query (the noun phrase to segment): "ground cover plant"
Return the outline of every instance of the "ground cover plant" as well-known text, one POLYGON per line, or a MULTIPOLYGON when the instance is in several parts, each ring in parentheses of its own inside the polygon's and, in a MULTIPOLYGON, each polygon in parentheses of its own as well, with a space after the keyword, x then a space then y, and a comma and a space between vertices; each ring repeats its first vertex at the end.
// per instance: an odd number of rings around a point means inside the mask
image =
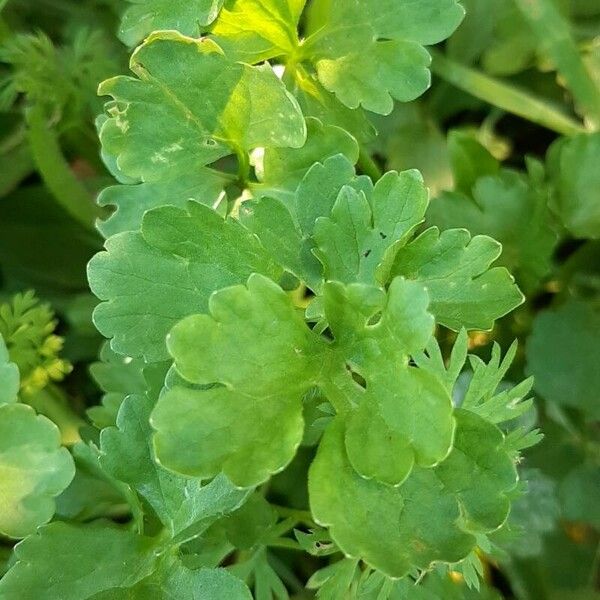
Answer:
POLYGON ((545 600, 598 598, 600 550, 600 244, 600 7, 595 0, 165 0, 9 0, 0 3, 0 596, 1 600, 166 599, 545 600))

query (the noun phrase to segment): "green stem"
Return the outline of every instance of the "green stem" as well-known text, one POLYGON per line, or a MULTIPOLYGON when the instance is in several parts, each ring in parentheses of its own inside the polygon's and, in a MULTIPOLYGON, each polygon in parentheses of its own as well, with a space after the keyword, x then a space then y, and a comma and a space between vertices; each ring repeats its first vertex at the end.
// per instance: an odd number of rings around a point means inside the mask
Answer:
POLYGON ((547 102, 504 82, 498 80, 447 58, 437 50, 430 49, 433 58, 432 71, 447 82, 464 91, 494 106, 564 135, 573 135, 587 131, 583 125, 547 102))
POLYGON ((367 151, 361 149, 359 157, 358 165, 360 169, 374 181, 378 181, 383 175, 382 171, 380 168, 367 151))
POLYGON ((238 159, 238 178, 240 185, 244 188, 247 184, 250 178, 250 158, 248 153, 244 149, 240 149, 236 152, 238 159))
POLYGON ((562 15, 552 0, 516 0, 517 6, 531 27, 540 45, 541 50, 552 62, 566 83, 573 96, 576 105, 589 119, 592 126, 596 129, 600 126, 600 90, 593 80, 583 61, 576 43, 571 34, 569 23, 562 15))
POLYGON ((42 106, 33 106, 26 111, 26 120, 28 127, 28 135, 32 156, 43 180, 57 202, 70 216, 87 229, 95 232, 95 219, 101 215, 100 209, 94 204, 93 199, 82 183, 76 178, 69 165, 62 154, 58 138, 55 131, 49 127, 42 106))

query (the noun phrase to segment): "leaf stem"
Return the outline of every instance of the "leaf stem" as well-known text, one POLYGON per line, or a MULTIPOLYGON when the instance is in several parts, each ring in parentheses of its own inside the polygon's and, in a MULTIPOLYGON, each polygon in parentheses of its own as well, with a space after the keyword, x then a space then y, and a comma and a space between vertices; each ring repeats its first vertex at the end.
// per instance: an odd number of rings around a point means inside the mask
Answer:
POLYGON ((587 131, 583 125, 546 101, 538 98, 509 84, 503 82, 449 59, 437 50, 429 49, 433 59, 431 68, 433 72, 447 82, 464 91, 494 106, 538 124, 563 135, 573 135, 587 131))
POLYGON ((592 126, 597 130, 600 125, 600 90, 594 82, 582 59, 580 52, 572 35, 568 23, 552 0, 516 0, 516 5, 531 27, 540 44, 541 50, 552 62, 572 93, 576 105, 589 119, 592 126))
POLYGON ((28 138, 33 159, 44 182, 57 202, 71 217, 88 230, 96 232, 94 223, 97 217, 101 216, 101 210, 94 204, 93 199, 82 183, 76 177, 62 154, 58 138, 55 132, 49 127, 42 107, 37 105, 29 108, 26 112, 26 121, 28 128, 28 138))

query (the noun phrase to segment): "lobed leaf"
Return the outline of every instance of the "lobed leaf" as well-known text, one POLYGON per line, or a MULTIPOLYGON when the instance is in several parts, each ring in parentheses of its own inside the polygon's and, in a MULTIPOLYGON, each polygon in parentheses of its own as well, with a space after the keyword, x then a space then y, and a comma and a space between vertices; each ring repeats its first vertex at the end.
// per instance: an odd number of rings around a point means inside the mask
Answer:
POLYGON ((24 404, 9 403, 0 406, 0 490, 0 533, 12 538, 22 538, 34 532, 38 526, 48 522, 55 513, 55 499, 69 484, 73 478, 75 470, 73 461, 67 449, 61 447, 60 433, 57 427, 45 417, 36 415, 32 408, 24 404))
POLYGON ((88 275, 91 289, 103 302, 94 311, 94 320, 99 330, 108 337, 113 337, 112 346, 117 352, 134 357, 143 357, 149 361, 159 361, 167 358, 165 339, 170 328, 182 318, 205 309, 210 295, 214 290, 244 281, 252 273, 265 273, 278 280, 280 270, 253 236, 233 220, 224 220, 212 210, 200 204, 189 203, 187 211, 173 207, 163 207, 146 213, 141 233, 126 232, 112 237, 106 243, 106 252, 97 254, 88 265, 88 275))
POLYGON ((128 0, 131 4, 126 10, 122 18, 119 30, 119 38, 129 46, 133 46, 153 31, 162 30, 176 30, 185 35, 196 37, 200 32, 216 18, 225 0, 175 0, 128 0))
POLYGON ((469 329, 492 329, 495 320, 505 315, 523 302, 524 298, 509 272, 503 267, 489 268, 501 254, 501 245, 490 237, 484 236, 471 237, 466 229, 450 229, 440 233, 436 227, 428 229, 412 242, 398 250, 392 270, 392 276, 402 276, 423 282, 431 298, 431 310, 441 324, 456 330, 462 327, 469 329))

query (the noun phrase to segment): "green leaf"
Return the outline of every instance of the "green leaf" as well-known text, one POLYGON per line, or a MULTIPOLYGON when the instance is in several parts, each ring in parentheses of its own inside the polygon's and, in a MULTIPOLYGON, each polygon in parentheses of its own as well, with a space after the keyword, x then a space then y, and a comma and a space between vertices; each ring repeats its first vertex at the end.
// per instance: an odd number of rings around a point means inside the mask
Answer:
MULTIPOLYGON (((297 103, 277 78, 269 66, 254 67, 234 62, 226 56, 214 41, 189 38, 175 32, 154 33, 136 50, 131 59, 131 69, 137 77, 116 77, 101 84, 100 93, 114 98, 106 106, 109 118, 101 122, 100 133, 104 154, 110 162, 116 162, 120 173, 132 180, 152 185, 147 191, 161 198, 170 198, 169 203, 179 206, 187 199, 200 197, 213 188, 215 173, 203 168, 221 158, 234 154, 244 163, 249 152, 255 148, 286 147, 302 147, 306 138, 306 125, 297 103)), ((130 193, 123 187, 115 191, 119 207, 131 201, 130 193)))
POLYGON ((362 108, 351 109, 339 102, 334 94, 326 90, 317 79, 316 75, 305 71, 299 64, 294 72, 286 70, 283 79, 289 89, 297 99, 304 115, 308 117, 314 117, 325 123, 339 127, 351 133, 361 144, 372 141, 376 134, 375 129, 367 117, 366 113, 362 108))
POLYGON ((561 482, 559 490, 563 517, 571 521, 587 523, 596 528, 600 527, 600 472, 596 464, 584 464, 576 467, 561 482))
POLYGON ((310 502, 314 517, 322 525, 329 526, 333 539, 348 556, 359 558, 391 577, 401 577, 414 568, 428 568, 433 561, 455 562, 465 557, 475 546, 475 539, 470 532, 489 531, 498 528, 507 517, 509 504, 507 494, 517 483, 516 471, 508 455, 501 450, 502 433, 475 415, 457 410, 456 447, 440 466, 430 469, 414 468, 408 479, 400 487, 392 487, 362 478, 352 468, 345 453, 343 422, 338 418, 325 434, 309 475, 310 502))
POLYGON ((320 291, 323 277, 322 267, 314 254, 315 244, 313 236, 316 221, 321 217, 328 216, 342 188, 346 186, 359 190, 370 191, 372 187, 370 179, 363 176, 357 177, 351 160, 341 154, 337 154, 311 166, 303 177, 293 195, 283 194, 278 199, 264 197, 256 201, 242 203, 240 211, 241 221, 248 229, 257 235, 263 245, 277 261, 314 291, 320 291))
POLYGON ((385 160, 386 170, 402 171, 412 169, 420 171, 433 197, 437 196, 441 191, 452 188, 453 180, 446 138, 437 122, 427 110, 425 103, 415 102, 403 104, 397 103, 389 116, 368 115, 379 132, 372 145, 375 154, 385 160))
POLYGON ((322 0, 312 4, 304 53, 314 63, 320 82, 329 90, 335 93, 340 101, 352 109, 361 105, 366 109, 383 114, 391 113, 394 98, 403 101, 413 100, 429 88, 430 78, 428 68, 430 57, 421 45, 437 43, 450 35, 464 17, 463 9, 453 0, 446 0, 442 3, 426 0, 405 4, 389 1, 376 3, 371 1, 357 2, 342 6, 329 0, 322 0))
POLYGON ((357 561, 344 558, 317 571, 312 575, 307 584, 307 589, 318 589, 317 598, 324 600, 334 600, 344 597, 348 594, 355 579, 357 568, 357 561))
POLYGON ((456 434, 452 451, 448 459, 436 468, 436 474, 447 490, 454 492, 461 507, 461 519, 466 530, 473 532, 490 532, 500 527, 508 517, 510 506, 509 492, 515 488, 518 479, 516 468, 508 454, 503 451, 504 436, 499 429, 468 410, 456 410, 457 425, 456 434))
POLYGON ((181 321, 172 329, 168 341, 168 348, 175 361, 176 368, 183 377, 196 384, 220 383, 230 390, 258 396, 286 388, 291 391, 305 386, 303 380, 313 381, 325 345, 303 322, 301 315, 278 285, 261 275, 252 274, 246 286, 241 285, 223 289, 212 295, 209 301, 209 315, 195 315, 181 321))
POLYGON ((465 327, 469 329, 492 329, 495 320, 503 316, 521 304, 524 299, 509 272, 503 267, 489 268, 501 255, 502 246, 490 237, 480 235, 472 238, 466 229, 450 229, 440 233, 436 226, 428 229, 412 242, 398 250, 392 270, 392 276, 402 276, 419 281, 425 285, 431 299, 430 309, 439 323, 456 330, 465 327))
POLYGON ((548 189, 535 163, 531 161, 529 177, 515 171, 503 170, 497 176, 491 175, 479 177, 472 189, 473 198, 459 193, 445 193, 431 203, 427 216, 428 224, 437 226, 442 230, 454 228, 465 228, 473 235, 487 235, 500 242, 503 250, 498 265, 504 266, 514 273, 520 284, 527 288, 536 287, 552 266, 552 254, 557 241, 557 236, 552 227, 548 204, 548 189))
POLYGON ((89 264, 88 275, 91 289, 103 302, 94 311, 94 321, 99 330, 108 337, 113 337, 112 346, 116 352, 134 357, 142 356, 148 361, 158 361, 167 359, 165 339, 170 328, 182 318, 205 309, 210 295, 214 290, 245 281, 251 273, 263 273, 277 279, 280 271, 255 238, 235 220, 224 220, 208 207, 191 202, 186 211, 172 207, 164 207, 148 212, 144 219, 141 234, 128 232, 114 236, 105 243, 107 251, 96 255, 89 264))
MULTIPOLYGON (((510 529, 515 530, 518 535, 504 543, 500 542, 502 547, 518 558, 532 558, 541 554, 543 546, 544 536, 555 529, 558 525, 560 510, 555 482, 538 469, 522 469, 520 475, 522 480, 526 485, 526 491, 512 503, 510 515, 507 525, 510 529)), ((498 535, 503 535, 501 530, 498 535)))
POLYGON ((555 193, 552 199, 552 207, 570 232, 577 238, 600 238, 600 176, 597 166, 597 158, 600 152, 600 133, 588 134, 562 139, 550 148, 548 159, 549 172, 555 187, 555 193))
POLYGON ((294 455, 303 435, 302 394, 317 378, 324 343, 308 329, 284 292, 265 277, 254 274, 246 285, 223 289, 210 297, 209 314, 191 316, 176 325, 169 336, 168 345, 178 370, 184 377, 196 384, 222 384, 206 390, 195 390, 179 387, 167 392, 159 401, 152 418, 152 425, 157 431, 155 439, 157 455, 161 463, 179 472, 200 477, 210 477, 222 470, 237 485, 247 487, 258 484, 287 465, 294 455))
POLYGON ((315 65, 319 79, 326 89, 335 93, 338 100, 350 108, 354 109, 360 106, 367 110, 381 114, 389 114, 393 109, 393 99, 403 102, 412 101, 424 93, 430 85, 430 75, 428 68, 431 59, 420 44, 400 40, 378 41, 367 38, 358 42, 359 50, 352 52, 342 52, 317 49, 313 50, 316 57, 315 65))
POLYGON ((325 288, 325 311, 335 339, 334 349, 339 351, 347 366, 360 374, 366 382, 364 390, 357 386, 350 393, 350 401, 355 406, 347 416, 346 450, 353 467, 364 477, 371 478, 392 485, 399 485, 410 473, 415 463, 424 466, 432 466, 447 456, 452 444, 454 428, 451 396, 434 375, 408 367, 409 356, 423 349, 432 335, 434 322, 431 314, 427 312, 428 298, 423 286, 399 278, 392 281, 387 296, 380 289, 359 284, 344 286, 338 283, 328 282, 325 288), (390 454, 396 457, 394 461, 385 460, 390 454), (380 315, 376 323, 372 324, 373 316, 380 315))
POLYGON ((347 422, 346 437, 346 451, 353 466, 363 477, 372 478, 390 485, 399 485, 407 478, 415 464, 424 467, 431 467, 445 458, 451 450, 454 436, 454 420, 452 416, 452 402, 450 396, 437 379, 424 371, 412 367, 397 371, 387 377, 374 375, 369 377, 366 390, 357 409, 352 413, 347 422))
MULTIPOLYGON (((272 148, 266 149, 262 161, 256 167, 258 179, 267 188, 266 192, 269 193, 269 188, 283 188, 293 193, 311 167, 318 162, 322 162, 329 158, 338 154, 343 154, 353 165, 357 162, 359 155, 359 150, 357 142, 354 137, 341 128, 334 125, 325 124, 313 117, 308 117, 306 121, 307 127, 307 141, 301 148, 272 148)), ((262 193, 262 189, 258 187, 258 191, 262 193)))
POLYGON ((131 4, 123 15, 119 31, 119 38, 128 45, 132 47, 153 31, 162 30, 176 30, 185 35, 196 37, 205 27, 215 20, 225 0, 177 0, 173 2, 169 0, 128 0, 131 4))
POLYGON ((579 301, 571 300, 557 309, 543 311, 537 315, 527 345, 527 371, 535 378, 535 390, 547 400, 560 406, 576 408, 582 411, 591 419, 597 419, 600 415, 600 370, 596 368, 598 355, 600 351, 600 314, 589 304, 579 301))
POLYGON ((115 425, 119 408, 127 395, 146 392, 147 384, 143 371, 145 364, 142 360, 120 355, 111 350, 109 342, 105 342, 100 351, 100 361, 91 364, 89 368, 90 373, 100 388, 105 392, 100 405, 93 406, 87 410, 87 414, 96 426, 101 429, 108 426, 115 425))
POLYGON ((0 405, 16 402, 20 384, 20 379, 19 370, 16 364, 11 362, 7 348, 2 335, 0 335, 0 405))
POLYGON ((253 493, 240 508, 225 518, 223 524, 228 539, 232 545, 241 550, 247 550, 265 541, 269 531, 277 523, 277 512, 260 493, 253 493))
POLYGON ((345 157, 341 155, 336 155, 312 166, 300 184, 296 192, 293 209, 303 234, 308 237, 312 235, 318 218, 329 216, 341 190, 345 186, 350 186, 359 191, 369 192, 373 189, 370 179, 364 176, 357 177, 352 163, 345 157))
POLYGON ((116 185, 105 188, 98 197, 98 204, 110 207, 115 210, 104 220, 97 222, 98 228, 105 238, 126 231, 137 231, 146 211, 166 205, 171 205, 185 208, 189 201, 193 200, 213 207, 218 206, 220 200, 224 195, 223 189, 227 181, 222 175, 210 169, 198 169, 197 171, 186 173, 184 178, 178 173, 171 178, 167 176, 159 181, 153 181, 138 183, 134 180, 131 185, 116 185))
POLYGON ((455 190, 470 195, 476 182, 480 177, 497 174, 500 169, 500 162, 492 156, 489 151, 470 134, 456 130, 448 133, 448 150, 455 182, 455 190))
POLYGON ((240 208, 240 220, 245 227, 257 236, 265 249, 289 272, 305 283, 313 290, 319 290, 322 284, 322 268, 315 256, 310 251, 310 242, 308 238, 304 237, 289 208, 281 200, 269 197, 264 197, 258 200, 244 202, 240 208))
POLYGON ((152 447, 152 431, 149 421, 154 402, 145 395, 133 395, 126 398, 119 411, 117 426, 103 430, 100 437, 102 454, 100 460, 103 467, 115 478, 132 486, 148 501, 172 536, 176 536, 193 525, 196 534, 208 527, 213 520, 237 507, 245 499, 247 492, 235 488, 222 475, 204 487, 198 479, 188 478, 167 471, 156 463, 152 447))
POLYGON ((0 581, 0 596, 9 600, 84 600, 94 598, 97 593, 114 588, 132 586, 152 572, 157 559, 154 553, 152 540, 112 526, 102 525, 92 525, 80 526, 57 522, 41 528, 18 545, 15 550, 17 562, 0 581))
POLYGON ((384 283, 388 280, 390 266, 397 249, 422 221, 428 204, 427 192, 420 174, 415 171, 407 171, 400 174, 389 172, 376 183, 369 201, 364 194, 348 187, 342 188, 329 216, 317 219, 314 234, 318 246, 317 255, 324 266, 326 279, 344 282, 384 283))
POLYGON ((246 585, 236 577, 223 569, 203 569, 192 570, 176 563, 168 568, 163 567, 162 571, 143 580, 129 588, 114 588, 93 596, 93 600, 155 600, 186 598, 192 598, 196 600, 213 600, 217 598, 225 598, 233 600, 251 600, 252 597, 246 585))
POLYGON ((60 433, 57 427, 45 417, 36 415, 31 407, 20 404, 0 404, 0 479, 2 483, 0 490, 0 532, 8 537, 21 538, 35 531, 37 527, 49 521, 53 516, 55 509, 55 499, 69 484, 73 478, 75 469, 72 458, 67 450, 61 447, 60 433))
POLYGON ((324 300, 325 313, 335 339, 335 348, 341 350, 343 357, 353 368, 358 368, 365 379, 378 378, 378 369, 384 378, 396 369, 408 366, 409 356, 424 349, 433 334, 435 322, 433 317, 428 311, 429 298, 423 286, 416 282, 395 278, 390 285, 387 294, 380 288, 359 284, 343 285, 337 282, 328 282, 325 287, 324 300))

